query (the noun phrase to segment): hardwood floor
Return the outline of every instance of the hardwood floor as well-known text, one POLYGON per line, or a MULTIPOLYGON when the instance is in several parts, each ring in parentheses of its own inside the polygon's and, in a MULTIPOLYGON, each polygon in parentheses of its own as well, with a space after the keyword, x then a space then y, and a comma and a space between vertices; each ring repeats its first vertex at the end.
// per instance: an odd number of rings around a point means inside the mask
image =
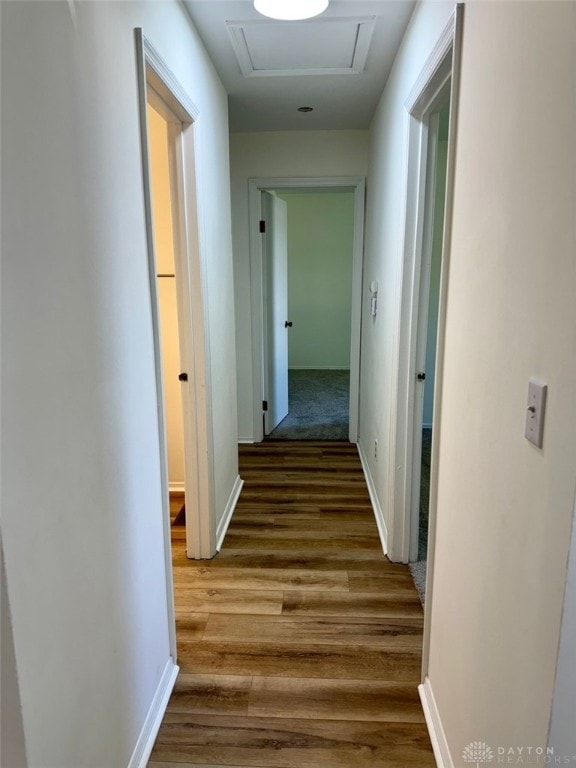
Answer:
POLYGON ((345 443, 282 443, 240 446, 240 469, 245 485, 221 552, 212 561, 190 561, 185 556, 183 528, 173 527, 173 551, 179 663, 181 671, 150 759, 149 768, 380 768, 427 768, 435 763, 417 691, 420 676, 423 612, 408 569, 383 557, 369 497, 355 446, 345 443))

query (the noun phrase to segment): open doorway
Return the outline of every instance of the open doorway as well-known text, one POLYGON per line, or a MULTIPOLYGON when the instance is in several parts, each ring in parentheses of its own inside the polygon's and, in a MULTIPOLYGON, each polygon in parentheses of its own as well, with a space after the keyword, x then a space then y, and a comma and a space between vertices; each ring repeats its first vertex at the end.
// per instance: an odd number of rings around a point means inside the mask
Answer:
POLYGON ((415 433, 413 459, 414 465, 414 487, 411 535, 410 560, 422 564, 413 570, 418 577, 425 578, 429 533, 429 509, 432 442, 434 426, 434 408, 436 373, 436 361, 445 209, 448 137, 449 127, 449 103, 438 107, 429 117, 426 180, 426 195, 418 315, 417 348, 416 352, 417 384, 415 391, 414 420, 415 433))
POLYGON ((407 555, 414 581, 423 603, 426 599, 429 546, 431 542, 430 491, 434 459, 435 415, 439 319, 441 304, 442 273, 445 269, 444 261, 445 227, 451 87, 451 52, 437 74, 438 81, 426 108, 420 116, 412 115, 412 150, 415 154, 420 150, 413 178, 412 221, 407 219, 415 247, 415 256, 411 278, 412 294, 406 309, 410 316, 411 333, 408 341, 411 353, 406 402, 408 423, 406 438, 407 455, 410 459, 406 469, 406 498, 407 555))
POLYGON ((135 32, 137 60, 140 130, 151 319, 154 344, 154 364, 156 387, 160 474, 166 585, 172 658, 176 661, 176 626, 174 608, 172 558, 172 526, 185 503, 185 524, 182 529, 186 558, 211 558, 216 552, 213 482, 213 447, 210 426, 211 405, 208 379, 204 269, 199 239, 194 134, 194 125, 199 113, 178 81, 138 27, 135 32), (181 495, 170 505, 170 490, 181 495))
POLYGON ((388 555, 392 561, 410 563, 416 585, 423 601, 428 607, 433 574, 436 490, 438 473, 438 449, 441 426, 441 386, 447 287, 449 268, 449 237, 452 208, 452 177, 454 164, 462 8, 458 5, 415 82, 406 105, 406 119, 408 148, 406 170, 406 208, 403 269, 401 277, 400 320, 395 358, 398 362, 392 425, 394 437, 391 453, 393 481, 390 491, 393 516, 388 539, 388 555))
POLYGON ((277 440, 348 440, 349 428, 351 326, 354 229, 354 191, 344 187, 332 189, 311 189, 269 190, 262 192, 262 208, 266 231, 264 235, 265 347, 267 354, 265 389, 268 394, 268 409, 264 414, 264 430, 266 438, 277 440))
POLYGON ((164 386, 164 403, 171 526, 185 526, 185 487, 184 420, 180 377, 183 371, 180 348, 181 336, 179 325, 183 319, 183 307, 179 307, 175 257, 174 220, 174 185, 171 171, 169 123, 165 116, 166 108, 161 112, 154 108, 149 94, 147 109, 152 212, 156 265, 155 272, 158 307, 161 363, 164 386))
POLYGON ((250 181, 251 241, 254 295, 262 299, 253 306, 253 324, 263 345, 255 350, 255 434, 257 439, 302 440, 357 440, 360 312, 364 203, 364 180, 355 178, 339 179, 263 179, 250 181))

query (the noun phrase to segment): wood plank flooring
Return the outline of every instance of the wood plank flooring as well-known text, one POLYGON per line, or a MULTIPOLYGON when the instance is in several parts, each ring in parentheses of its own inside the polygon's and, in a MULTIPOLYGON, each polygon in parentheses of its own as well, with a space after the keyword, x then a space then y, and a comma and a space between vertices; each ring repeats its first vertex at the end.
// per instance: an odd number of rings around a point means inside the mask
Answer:
POLYGON ((384 559, 356 447, 347 443, 299 443, 279 442, 240 447, 240 469, 245 485, 221 552, 212 561, 189 561, 184 552, 184 528, 173 527, 173 554, 179 666, 181 670, 148 765, 152 768, 429 768, 435 763, 417 691, 420 678, 423 612, 408 569, 384 559))

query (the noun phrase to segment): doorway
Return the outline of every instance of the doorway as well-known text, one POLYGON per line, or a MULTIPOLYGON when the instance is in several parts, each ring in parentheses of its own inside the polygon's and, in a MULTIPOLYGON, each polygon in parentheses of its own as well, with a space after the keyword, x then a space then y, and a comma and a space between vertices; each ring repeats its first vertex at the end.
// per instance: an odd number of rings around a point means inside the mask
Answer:
POLYGON ((176 660, 176 644, 172 564, 171 523, 179 511, 170 515, 170 482, 182 495, 182 507, 185 499, 185 537, 187 558, 211 558, 216 552, 213 481, 213 448, 210 424, 211 405, 208 378, 203 259, 199 240, 194 141, 194 124, 200 114, 178 81, 140 29, 135 28, 144 203, 157 406, 160 475, 166 575, 166 585, 172 657, 176 660), (168 444, 174 425, 176 438, 170 452, 168 444))
POLYGON ((452 207, 452 176, 454 164, 462 8, 458 5, 415 83, 406 104, 406 205, 403 268, 401 278, 399 333, 393 359, 397 360, 392 430, 394 438, 391 448, 392 483, 390 497, 393 516, 388 542, 390 560, 397 562, 415 562, 426 550, 426 560, 420 560, 418 585, 422 596, 432 588, 433 567, 438 444, 441 425, 441 386, 445 314, 449 263, 449 235, 452 207), (429 472, 428 541, 420 533, 420 501, 428 495, 422 487, 422 453, 423 437, 430 440, 430 460, 424 471, 429 472), (427 434, 422 431, 427 425, 431 431, 427 434), (425 401, 429 413, 425 419, 425 401))
POLYGON ((416 383, 414 395, 414 419, 412 495, 410 557, 413 572, 423 599, 425 598, 425 582, 428 547, 431 458, 434 427, 434 411, 440 284, 444 235, 444 224, 449 123, 449 102, 437 106, 428 119, 428 139, 426 169, 426 188, 418 305, 418 316, 416 346, 416 383))
POLYGON ((337 179, 259 179, 250 181, 251 258, 255 302, 253 308, 254 337, 262 340, 254 349, 254 432, 257 442, 265 438, 291 440, 357 440, 360 314, 364 205, 364 180, 357 178, 337 179), (283 243, 278 227, 287 234, 283 243))
POLYGON ((264 433, 268 440, 348 440, 349 428, 351 318, 354 217, 354 194, 352 188, 271 190, 262 192, 262 208, 266 231, 263 235, 265 310, 265 348, 267 360, 265 367, 265 391, 269 409, 264 412, 264 433))
POLYGON ((446 189, 447 155, 449 124, 449 104, 445 103, 429 116, 426 179, 427 194, 423 237, 416 348, 417 385, 415 389, 414 419, 415 423, 414 474, 414 486, 410 556, 410 561, 425 561, 427 556, 431 451, 434 422, 434 405, 438 322, 446 189))
POLYGON ((165 104, 158 111, 151 102, 158 103, 149 91, 147 108, 152 214, 156 263, 155 275, 158 306, 161 364, 164 387, 164 404, 170 511, 171 526, 185 526, 185 483, 184 424, 181 375, 184 369, 181 364, 181 337, 180 326, 183 322, 183 309, 178 300, 181 287, 177 284, 174 229, 174 183, 170 157, 170 124, 165 116, 169 111, 165 104))

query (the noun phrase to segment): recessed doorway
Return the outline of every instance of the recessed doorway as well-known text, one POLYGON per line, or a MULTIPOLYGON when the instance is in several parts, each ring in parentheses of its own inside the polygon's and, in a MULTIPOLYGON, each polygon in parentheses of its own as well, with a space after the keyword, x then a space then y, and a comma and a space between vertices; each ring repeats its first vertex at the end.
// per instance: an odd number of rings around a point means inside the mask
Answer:
POLYGON ((163 113, 154 107, 149 98, 147 107, 152 213, 156 262, 155 269, 162 373, 164 385, 164 404, 171 525, 185 525, 185 487, 184 422, 180 376, 183 370, 180 351, 181 339, 179 324, 183 314, 181 307, 179 312, 175 257, 175 246, 173 212, 175 208, 173 179, 171 172, 169 123, 163 113))
POLYGON ((268 354, 266 389, 269 395, 268 409, 264 414, 264 430, 267 440, 348 440, 349 429, 351 329, 354 228, 354 193, 351 188, 339 187, 332 189, 262 190, 262 210, 266 230, 263 234, 266 350, 268 354))
POLYGON ((349 440, 356 443, 358 416, 359 342, 364 202, 364 180, 356 178, 340 179, 291 179, 251 180, 250 185, 250 212, 253 235, 252 246, 253 278, 258 287, 253 295, 262 297, 253 307, 253 322, 263 343, 255 352, 255 433, 257 439, 302 440, 349 440))

